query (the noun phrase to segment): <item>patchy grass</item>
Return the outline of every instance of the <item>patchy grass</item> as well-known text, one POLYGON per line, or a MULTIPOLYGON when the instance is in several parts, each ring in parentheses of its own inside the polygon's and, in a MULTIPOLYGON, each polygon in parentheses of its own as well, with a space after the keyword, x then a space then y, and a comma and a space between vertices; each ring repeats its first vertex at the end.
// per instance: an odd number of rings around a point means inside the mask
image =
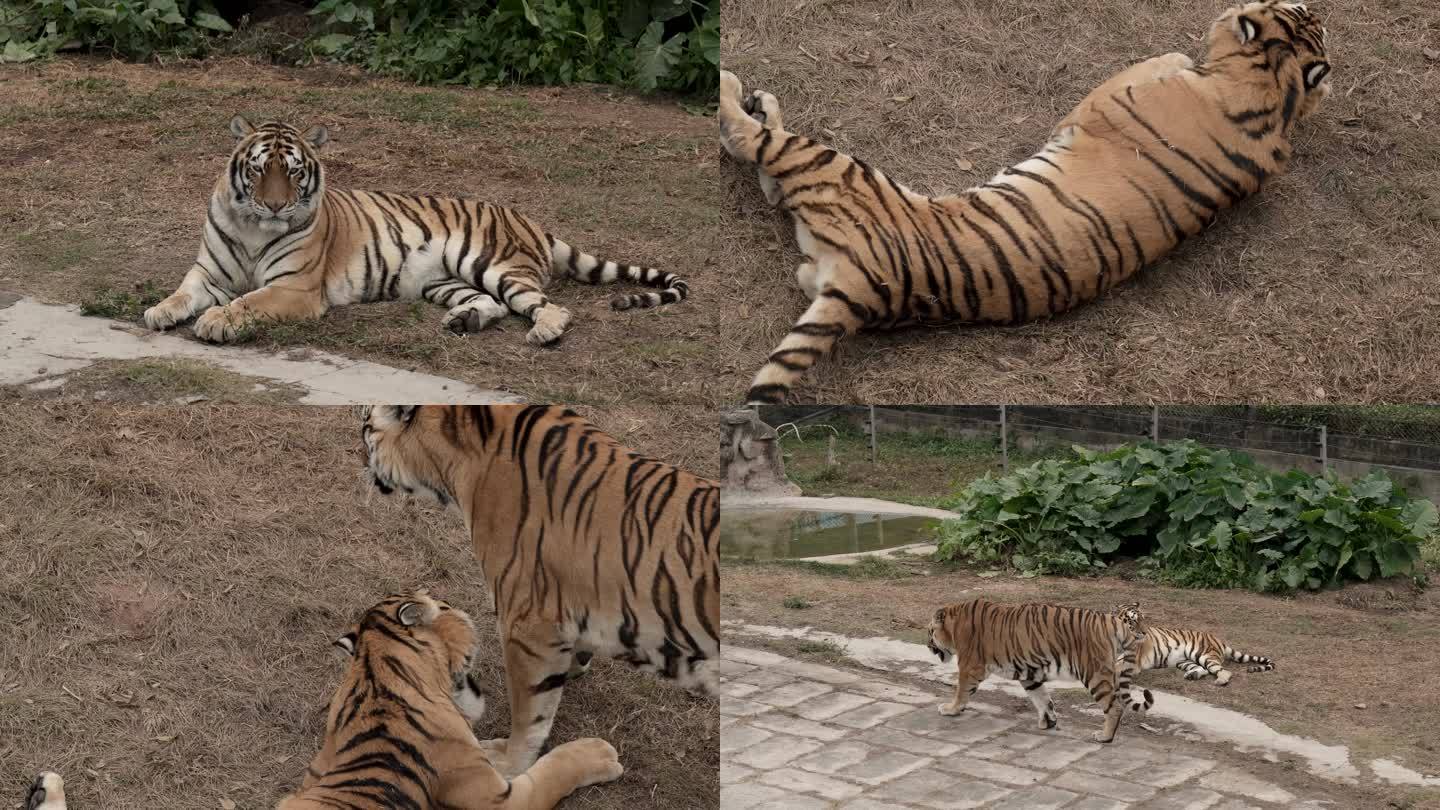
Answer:
POLYGON ((512 206, 558 237, 594 255, 677 271, 691 283, 692 300, 655 311, 613 312, 608 298, 631 285, 592 286, 556 280, 548 294, 575 315, 571 330, 558 347, 536 348, 524 341, 529 324, 513 317, 478 335, 455 337, 439 327, 445 310, 428 304, 391 303, 342 307, 314 323, 264 327, 251 337, 262 348, 320 348, 515 393, 532 400, 558 399, 585 407, 608 407, 642 443, 663 443, 666 457, 703 472, 715 466, 713 415, 745 386, 714 336, 743 316, 741 303, 719 278, 718 177, 713 118, 695 117, 673 102, 597 86, 500 90, 415 87, 343 67, 286 68, 226 57, 165 66, 66 56, 37 65, 6 66, 0 93, 0 233, 36 235, 28 246, 0 236, 0 287, 55 302, 78 302, 95 290, 127 292, 148 281, 168 294, 193 262, 208 195, 235 142, 225 126, 233 114, 328 126, 332 138, 320 153, 335 187, 470 196, 512 206))
POLYGON ((829 640, 813 640, 804 639, 793 642, 793 648, 795 653, 804 658, 816 659, 832 664, 840 662, 848 657, 848 652, 842 644, 829 640))
MULTIPOLYGON (((1152 622, 1210 630, 1244 651, 1275 658, 1277 671, 1252 675, 1239 670, 1231 687, 1219 688, 1211 681, 1186 681, 1172 670, 1147 672, 1141 678, 1143 684, 1256 716, 1275 727, 1332 745, 1351 745, 1352 757, 1398 756, 1406 766, 1428 774, 1440 770, 1440 750, 1433 742, 1440 706, 1433 697, 1440 684, 1430 651, 1440 638, 1440 593, 1415 590, 1399 579, 1282 599, 1243 591, 1192 591, 1108 578, 981 576, 972 571, 931 566, 931 575, 879 580, 838 577, 808 566, 777 564, 727 564, 724 569, 723 614, 727 622, 786 627, 808 626, 854 638, 888 636, 923 645, 927 620, 938 606, 980 596, 1004 602, 1035 601, 1108 609, 1118 602, 1140 601, 1152 622), (800 593, 823 609, 797 615, 772 598, 774 593, 800 593)), ((1377 786, 1370 782, 1363 787, 1367 802, 1340 795, 1338 807, 1383 807, 1388 800, 1416 796, 1411 788, 1377 786)), ((735 634, 724 642, 769 648, 789 655, 797 640, 761 638, 735 634)))
MULTIPOLYGON (((909 432, 883 433, 877 439, 876 461, 872 464, 868 437, 850 428, 847 423, 837 423, 835 434, 823 425, 802 424, 800 439, 788 427, 780 432, 787 478, 801 487, 805 494, 868 497, 937 508, 972 480, 988 472, 1002 472, 998 439, 952 438, 934 434, 909 432), (834 435, 835 465, 828 464, 830 436, 834 435)), ((1011 467, 1069 452, 1058 446, 1011 452, 1011 467)))
POLYGON ((799 610, 800 609, 806 609, 812 607, 812 604, 803 597, 795 596, 786 596, 782 602, 782 606, 786 608, 799 610))
MULTIPOLYGON (((323 735, 325 712, 344 666, 330 642, 365 608, 387 592, 424 585, 475 615, 481 638, 476 674, 494 699, 477 732, 485 739, 509 729, 500 649, 479 567, 458 516, 437 505, 374 494, 361 482, 357 419, 351 407, 118 407, 88 403, 4 407, 0 457, 7 483, 0 498, 0 609, 7 621, 0 656, 0 796, 19 796, 42 767, 64 774, 72 806, 170 808, 269 807, 298 784, 323 735)), ((718 714, 715 701, 698 699, 613 661, 597 660, 591 673, 566 687, 552 737, 555 743, 599 735, 616 745, 627 773, 615 783, 580 790, 563 808, 717 808, 718 714)), ((602 414, 599 424, 618 433, 626 426, 602 414)))
MULTIPOLYGON (((1161 263, 1097 301, 1051 321, 1015 327, 920 328, 852 338, 796 390, 797 401, 899 403, 1014 402, 1416 402, 1440 400, 1440 379, 1417 362, 1440 341, 1440 305, 1432 270, 1440 261, 1440 160, 1432 122, 1440 119, 1435 64, 1424 53, 1439 46, 1440 6, 1428 0, 1332 0, 1315 9, 1328 26, 1335 91, 1317 115, 1297 128, 1293 169, 1161 263)), ((747 87, 776 93, 788 128, 850 153, 923 194, 959 192, 1035 151, 1062 117, 1093 88, 1131 63, 1172 50, 1199 57, 1209 24, 1233 0, 1051 3, 1044 0, 932 0, 775 3, 764 0, 735 0, 726 3, 721 53, 747 87)), ((752 169, 722 160, 728 288, 747 303, 747 326, 716 335, 748 380, 807 305, 792 275, 801 258, 788 217, 765 204, 752 169)))
POLYGON ((80 302, 80 310, 83 315, 109 318, 138 323, 146 310, 162 301, 169 294, 152 281, 147 281, 128 291, 123 291, 106 288, 98 289, 80 302))

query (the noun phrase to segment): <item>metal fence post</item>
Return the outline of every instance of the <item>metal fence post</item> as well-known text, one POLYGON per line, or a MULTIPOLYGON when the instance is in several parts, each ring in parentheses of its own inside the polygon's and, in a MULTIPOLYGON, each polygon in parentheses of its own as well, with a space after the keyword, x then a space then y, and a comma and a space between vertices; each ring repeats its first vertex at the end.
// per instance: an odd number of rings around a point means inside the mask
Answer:
POLYGON ((1320 460, 1322 468, 1322 474, 1328 473, 1328 443, 1327 426, 1323 424, 1319 426, 1319 435, 1318 440, 1320 452, 1320 460))
POLYGON ((1158 404, 1152 404, 1151 427, 1151 441, 1158 444, 1160 440, 1160 416, 1158 404))
POLYGON ((1007 409, 1006 404, 999 405, 1000 411, 1000 431, 1002 462, 1002 469, 1007 475, 1009 470, 1008 451, 1007 409))
POLYGON ((876 422, 875 407, 872 403, 869 407, 870 431, 870 441, 871 461, 872 465, 878 462, 877 456, 876 435, 878 431, 878 426, 876 422))

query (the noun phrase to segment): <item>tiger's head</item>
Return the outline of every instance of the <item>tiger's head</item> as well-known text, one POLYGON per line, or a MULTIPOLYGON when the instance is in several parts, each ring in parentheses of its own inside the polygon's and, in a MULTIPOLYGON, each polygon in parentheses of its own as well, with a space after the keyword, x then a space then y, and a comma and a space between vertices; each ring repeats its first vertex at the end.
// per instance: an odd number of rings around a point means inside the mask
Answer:
POLYGON ((367 475, 372 485, 385 495, 398 490, 411 494, 428 495, 447 505, 453 502, 439 460, 452 455, 443 448, 432 447, 436 432, 423 429, 426 418, 423 406, 405 405, 376 405, 363 407, 361 433, 367 475))
POLYGON ((357 664, 388 659, 401 661, 412 671, 439 686, 463 683, 472 664, 478 641, 473 621, 468 614, 431 595, 424 588, 409 593, 392 594, 365 611, 358 622, 333 642, 357 664))
POLYGON ((229 162, 227 175, 230 207, 241 217, 267 232, 283 233, 308 222, 318 209, 324 193, 324 172, 316 150, 329 139, 324 126, 314 126, 302 132, 293 126, 278 122, 267 122, 256 128, 243 116, 237 115, 230 121, 230 131, 239 140, 229 162))
POLYGON ((1210 61, 1233 54, 1268 55, 1272 64, 1280 64, 1271 51, 1292 53, 1303 85, 1303 95, 1298 104, 1297 119, 1309 115, 1328 94, 1331 89, 1327 81, 1331 68, 1326 51, 1327 29, 1303 2, 1283 2, 1279 0, 1262 0, 1227 9, 1213 24, 1209 35, 1210 61))
POLYGON ((927 628, 928 632, 928 638, 927 645, 931 653, 938 657, 942 664, 948 662, 957 649, 957 643, 947 619, 949 614, 948 608, 943 607, 936 610, 927 628))
POLYGON ((1141 611, 1139 602, 1118 603, 1113 610, 1114 615, 1121 619, 1130 634, 1130 638, 1124 642, 1128 644, 1142 642, 1147 635, 1141 626, 1145 618, 1141 611))

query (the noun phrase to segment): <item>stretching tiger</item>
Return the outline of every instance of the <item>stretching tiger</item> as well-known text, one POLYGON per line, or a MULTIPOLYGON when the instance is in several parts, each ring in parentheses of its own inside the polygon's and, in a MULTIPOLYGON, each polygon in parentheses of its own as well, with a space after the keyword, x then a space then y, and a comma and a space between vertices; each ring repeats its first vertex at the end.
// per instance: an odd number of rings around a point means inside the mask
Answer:
POLYGON ((1040 152, 959 195, 927 197, 911 191, 860 160, 785 130, 776 97, 758 90, 745 97, 737 76, 722 70, 719 115, 722 146, 736 159, 757 166, 760 184, 770 204, 781 204, 793 215, 798 245, 806 258, 797 271, 798 284, 812 303, 755 377, 746 398, 752 402, 782 402, 794 384, 843 337, 864 328, 886 328, 924 322, 1017 323, 1056 314, 1093 299, 1208 226, 1218 213, 1259 190, 1265 179, 1284 172, 1291 157, 1290 136, 1296 121, 1312 113, 1329 91, 1324 28, 1303 4, 1264 0, 1229 9, 1212 25, 1204 63, 1174 52, 1133 65, 1097 87, 1059 123, 1040 152))
MULTIPOLYGON (((452 808, 458 810, 547 810, 579 787, 615 780, 624 773, 614 748, 602 739, 586 738, 559 745, 511 781, 495 769, 470 728, 484 713, 484 695, 468 673, 477 641, 471 617, 422 590, 389 596, 366 611, 354 627, 334 642, 353 659, 330 704, 322 746, 310 763, 300 789, 280 801, 276 810, 321 810, 340 807, 363 810, 452 808)), ((67 810, 62 778, 48 771, 36 779, 24 807, 28 810, 67 810)))
POLYGON ((1039 604, 1002 605, 981 598, 938 609, 928 627, 930 651, 944 663, 953 655, 958 668, 954 701, 938 706, 941 715, 957 716, 985 678, 991 673, 1020 682, 1037 712, 1039 729, 1055 729, 1058 719, 1044 682, 1057 677, 1072 677, 1082 682, 1106 715, 1104 727, 1093 739, 1106 744, 1114 739, 1124 708, 1143 713, 1154 703, 1150 691, 1134 688, 1136 648, 1143 636, 1137 629, 1139 610, 1127 616, 1076 608, 1039 604))
POLYGON ((534 322, 526 340, 539 346, 559 339, 572 318, 569 311, 550 302, 544 292, 552 271, 590 285, 624 280, 664 289, 658 292, 613 296, 612 307, 620 310, 674 303, 687 297, 687 284, 672 273, 597 259, 542 231, 528 219, 507 208, 467 199, 330 189, 316 151, 329 137, 320 125, 303 132, 282 122, 256 126, 236 115, 229 127, 239 142, 212 192, 198 256, 177 290, 143 315, 147 326, 161 331, 199 315, 192 329, 199 338, 213 342, 232 342, 246 325, 260 319, 281 321, 319 318, 336 305, 384 300, 427 300, 449 309, 442 325, 455 333, 476 332, 514 312, 534 322))
MULTIPOLYGON (((1276 668, 1270 658, 1240 652, 1214 634, 1205 631, 1165 628, 1146 623, 1143 628, 1144 638, 1137 647, 1136 660, 1141 671, 1173 667, 1180 670, 1187 680, 1198 680, 1212 675, 1220 686, 1228 685, 1233 673, 1223 668, 1222 662, 1228 661, 1251 665, 1246 670, 1251 673, 1271 671, 1276 668)), ((1129 604, 1117 605, 1117 613, 1122 613, 1130 608, 1129 604)))
POLYGON ((586 670, 593 655, 609 656, 669 679, 690 690, 716 695, 719 640, 718 485, 630 450, 571 411, 556 407, 504 405, 475 407, 379 406, 365 410, 362 434, 371 481, 382 492, 422 493, 459 507, 493 596, 502 643, 511 713, 510 737, 485 743, 498 767, 509 774, 530 766, 548 736, 566 680, 586 670))

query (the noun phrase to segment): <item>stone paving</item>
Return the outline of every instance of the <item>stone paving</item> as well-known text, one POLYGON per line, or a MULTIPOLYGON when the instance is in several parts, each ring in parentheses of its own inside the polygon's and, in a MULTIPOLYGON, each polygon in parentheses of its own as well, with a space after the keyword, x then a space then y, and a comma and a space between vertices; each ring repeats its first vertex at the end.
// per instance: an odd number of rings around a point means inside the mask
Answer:
POLYGON ((1102 723, 1099 715, 1064 713, 1057 731, 1039 732, 1031 709, 1013 710, 974 700, 960 717, 941 717, 935 706, 949 697, 900 685, 885 678, 803 662, 765 651, 725 644, 721 663, 721 810, 930 810, 984 807, 999 810, 1243 810, 1255 808, 1322 806, 1214 760, 1174 753, 1136 735, 1145 733, 1123 724, 1116 744, 1100 745, 1087 739, 1102 723))

